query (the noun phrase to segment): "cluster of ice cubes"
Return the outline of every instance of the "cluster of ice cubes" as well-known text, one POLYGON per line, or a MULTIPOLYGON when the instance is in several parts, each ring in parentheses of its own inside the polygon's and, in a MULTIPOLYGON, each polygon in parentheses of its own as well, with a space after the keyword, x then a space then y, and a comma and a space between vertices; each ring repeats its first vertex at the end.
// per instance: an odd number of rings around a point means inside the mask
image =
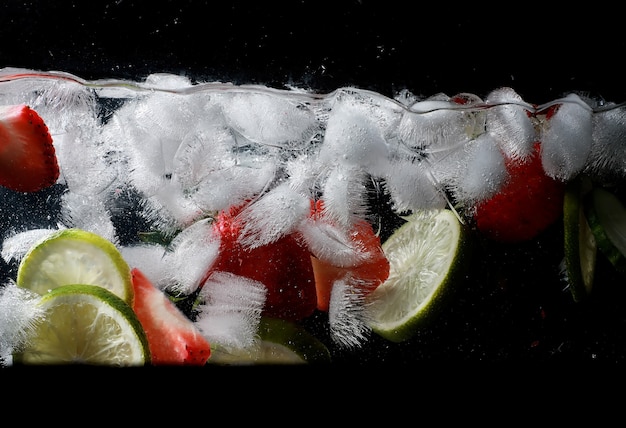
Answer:
MULTIPOLYGON (((118 244, 130 263, 144 269, 157 285, 190 292, 197 288, 206 267, 215 259, 219 243, 207 242, 210 215, 249 199, 256 201, 246 213, 245 244, 258 247, 296 229, 311 236, 310 244, 332 252, 332 244, 315 238, 315 231, 306 229, 310 199, 322 198, 335 223, 347 227, 359 218, 369 218, 372 187, 388 196, 392 210, 400 214, 419 209, 443 207, 451 203, 470 206, 496 193, 507 177, 506 160, 522 161, 531 154, 535 141, 541 141, 541 158, 546 174, 566 182, 581 172, 603 177, 625 177, 626 107, 572 93, 545 105, 530 104, 511 88, 497 88, 483 98, 473 94, 437 94, 424 99, 404 89, 393 97, 349 86, 323 94, 300 88, 277 89, 259 85, 235 85, 219 82, 195 82, 185 75, 153 74, 141 81, 87 81, 69 74, 7 68, 0 70, 0 105, 27 103, 43 117, 51 132, 61 169, 58 228, 77 227, 93 231, 118 244), (114 219, 132 215, 166 236, 177 236, 166 253, 161 246, 122 242, 120 226, 114 219)), ((14 234, 4 231, 3 258, 16 261, 38 233, 27 233, 16 226, 14 234)))

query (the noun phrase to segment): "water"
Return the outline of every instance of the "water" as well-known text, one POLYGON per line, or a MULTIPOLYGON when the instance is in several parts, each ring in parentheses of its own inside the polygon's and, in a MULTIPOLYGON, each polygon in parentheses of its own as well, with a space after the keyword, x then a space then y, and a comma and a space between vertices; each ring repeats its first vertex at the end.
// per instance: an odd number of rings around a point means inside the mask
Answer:
MULTIPOLYGON (((208 239, 208 218, 250 199, 256 202, 245 214, 244 246, 255 249, 295 232, 308 236, 307 246, 352 264, 359 254, 342 235, 359 219, 371 223, 384 241, 402 222, 399 216, 418 209, 447 207, 457 210, 460 220, 471 226, 464 214, 499 191, 506 178, 507 161, 524 162, 532 155, 535 141, 542 141, 541 162, 549 176, 566 184, 581 173, 612 186, 626 175, 623 137, 626 131, 626 106, 572 94, 538 106, 520 98, 511 87, 496 89, 482 98, 473 94, 436 94, 424 100, 404 90, 393 99, 374 92, 346 86, 324 94, 296 87, 287 90, 255 85, 234 85, 218 82, 192 83, 187 77, 155 73, 143 81, 100 80, 91 82, 66 73, 0 69, 0 105, 28 104, 44 118, 52 135, 61 171, 57 185, 30 195, 1 188, 0 238, 4 243, 20 238, 24 247, 44 230, 77 227, 98 233, 115 243, 132 265, 141 267, 162 290, 186 294, 197 293, 208 269, 218 256, 219 244, 208 239), (311 200, 323 199, 336 228, 321 234, 308 220, 311 200), (145 236, 157 237, 170 245, 164 260, 164 245, 146 244, 145 236)), ((413 340, 394 345, 366 330, 355 318, 344 329, 358 336, 347 344, 332 335, 332 312, 316 311, 297 321, 326 344, 336 362, 412 361, 426 359, 503 359, 513 357, 550 358, 561 356, 620 359, 626 354, 616 338, 625 321, 616 303, 624 292, 611 284, 622 281, 601 258, 593 301, 578 306, 573 302, 559 268, 563 255, 562 224, 557 221, 539 235, 515 245, 491 241, 478 233, 473 265, 453 302, 435 325, 417 332, 413 340)), ((229 344, 245 343, 253 334, 249 328, 262 304, 253 286, 231 278, 231 295, 215 297, 229 307, 237 296, 249 296, 240 317, 220 318, 221 328, 207 333, 229 344)), ((14 278, 21 251, 4 252, 1 269, 3 284, 14 278)), ((208 315, 199 321, 210 326, 208 315)))

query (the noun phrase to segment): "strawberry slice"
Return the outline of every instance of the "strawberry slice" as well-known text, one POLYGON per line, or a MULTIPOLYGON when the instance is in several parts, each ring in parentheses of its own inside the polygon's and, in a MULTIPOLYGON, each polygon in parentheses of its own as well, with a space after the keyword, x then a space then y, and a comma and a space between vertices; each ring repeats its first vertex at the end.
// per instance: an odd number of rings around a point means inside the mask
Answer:
MULTIPOLYGON (((372 291, 385 281, 389 274, 390 265, 382 249, 380 238, 375 232, 371 224, 363 219, 356 222, 349 234, 354 243, 354 247, 359 249, 367 255, 363 257, 364 262, 355 266, 345 267, 339 266, 331 260, 322 260, 312 255, 311 259, 315 278, 317 298, 317 309, 323 311, 329 310, 332 287, 335 282, 350 275, 359 284, 366 294, 372 291)), ((328 221, 323 211, 323 200, 318 200, 312 208, 312 215, 315 221, 328 221)))
POLYGON ((264 316, 296 321, 311 316, 316 307, 315 281, 309 251, 295 234, 285 236, 272 243, 251 249, 243 247, 239 241, 243 225, 236 215, 246 206, 242 205, 219 213, 214 222, 214 231, 221 237, 220 254, 207 276, 214 271, 223 271, 246 277, 263 283, 267 287, 266 302, 263 312, 264 316))
POLYGON ((134 291, 135 295, 133 304, 133 308, 146 333, 151 354, 151 364, 156 365, 189 365, 200 366, 205 365, 211 354, 210 345, 190 319, 186 317, 162 291, 155 287, 147 277, 137 268, 133 268, 131 272, 134 291))
POLYGON ((0 185, 13 190, 23 192, 35 192, 53 185, 59 177, 59 168, 51 136, 47 126, 37 112, 26 105, 0 106, 0 185))
POLYGON ((478 204, 474 213, 474 217, 477 229, 493 240, 504 242, 520 242, 529 240, 535 237, 558 219, 562 213, 565 184, 546 175, 541 164, 540 149, 541 143, 537 141, 534 145, 534 151, 530 157, 523 162, 506 159, 506 167, 510 177, 501 190, 491 198, 478 204))

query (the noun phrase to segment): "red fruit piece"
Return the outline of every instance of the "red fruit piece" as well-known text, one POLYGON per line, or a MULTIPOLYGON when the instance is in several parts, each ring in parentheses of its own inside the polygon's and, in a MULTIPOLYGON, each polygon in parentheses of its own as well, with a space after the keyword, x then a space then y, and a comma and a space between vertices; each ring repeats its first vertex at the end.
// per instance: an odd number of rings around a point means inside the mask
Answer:
POLYGON ((146 333, 151 354, 151 365, 189 365, 200 366, 206 364, 211 354, 210 345, 190 319, 186 317, 162 291, 155 287, 147 277, 139 269, 135 268, 131 271, 135 298, 134 296, 133 308, 146 333))
POLYGON ((37 112, 26 105, 10 105, 8 106, 0 106, 0 185, 16 191, 25 192, 35 192, 53 185, 59 177, 59 168, 51 136, 47 126, 37 112))
POLYGON ((296 321, 312 315, 316 306, 315 282, 309 252, 305 245, 293 234, 285 236, 272 243, 251 249, 243 247, 239 241, 242 225, 237 215, 245 206, 239 206, 220 213, 215 219, 214 229, 221 237, 220 253, 211 271, 223 271, 246 277, 263 283, 267 287, 266 302, 263 313, 264 316, 296 321))
POLYGON ((491 198, 478 204, 474 214, 477 229, 491 239, 503 242, 520 242, 532 239, 556 221, 562 213, 565 183, 547 176, 542 168, 540 153, 540 142, 534 144, 534 153, 523 162, 507 160, 506 166, 510 176, 502 189, 491 198))
MULTIPOLYGON (((359 248, 368 255, 363 263, 349 267, 338 266, 331 261, 319 259, 311 255, 312 264, 315 278, 317 298, 317 309, 323 311, 329 310, 332 287, 335 282, 349 275, 356 280, 358 284, 362 286, 366 294, 372 291, 388 278, 389 272, 389 262, 383 252, 380 239, 375 233, 370 223, 364 220, 358 220, 349 234, 354 243, 355 248, 359 248)), ((312 216, 317 221, 325 221, 323 213, 323 203, 320 199, 312 208, 312 216)))

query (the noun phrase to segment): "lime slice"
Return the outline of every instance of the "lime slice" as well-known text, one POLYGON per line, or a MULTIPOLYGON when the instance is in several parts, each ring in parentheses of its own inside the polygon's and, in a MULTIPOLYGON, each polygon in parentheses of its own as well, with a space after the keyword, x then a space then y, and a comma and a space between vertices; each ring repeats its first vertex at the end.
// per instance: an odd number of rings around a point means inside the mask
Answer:
POLYGON ((328 363, 331 359, 329 350, 324 344, 300 325, 284 320, 273 318, 263 317, 260 322, 258 335, 260 339, 256 345, 249 349, 227 350, 217 344, 212 344, 212 350, 209 363, 222 365, 285 364, 328 363))
POLYGON ((131 305, 134 296, 131 280, 130 268, 114 244, 106 239, 94 233, 85 230, 69 228, 57 231, 35 244, 25 255, 19 264, 16 282, 18 286, 23 287, 42 295, 59 286, 69 284, 85 284, 98 285, 110 291, 131 305))
POLYGON ((579 302, 586 298, 591 292, 594 280, 597 251, 597 243, 586 217, 583 202, 584 197, 591 190, 591 182, 585 177, 581 176, 570 181, 567 185, 564 197, 563 222, 564 226, 564 265, 566 277, 574 301, 579 302))
POLYGON ((367 313, 368 323, 374 332, 391 341, 398 342, 404 341, 412 337, 418 329, 430 322, 440 311, 459 277, 459 273, 464 271, 464 264, 467 259, 464 244, 468 242, 465 230, 454 213, 448 209, 418 211, 406 218, 407 222, 398 229, 383 243, 382 248, 390 263, 389 278, 368 296, 367 313))
POLYGON ((35 328, 26 345, 14 355, 14 364, 30 364, 49 365, 71 364, 129 366, 142 366, 150 362, 150 355, 146 335, 132 308, 125 302, 115 295, 102 287, 83 284, 69 284, 56 288, 43 296, 39 303, 45 311, 45 317, 35 328))
POLYGON ((590 193, 585 207, 585 211, 591 229, 596 240, 598 249, 602 252, 620 274, 626 275, 626 209, 618 197, 608 190, 596 186, 590 193))

